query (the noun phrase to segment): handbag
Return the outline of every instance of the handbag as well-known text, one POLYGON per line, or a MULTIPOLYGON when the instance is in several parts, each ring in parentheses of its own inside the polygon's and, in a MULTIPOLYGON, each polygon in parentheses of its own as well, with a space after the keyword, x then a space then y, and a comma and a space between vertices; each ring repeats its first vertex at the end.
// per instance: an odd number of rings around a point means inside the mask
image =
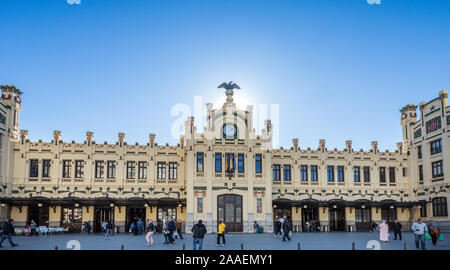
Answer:
POLYGON ((444 238, 442 233, 440 234, 439 235, 438 240, 440 241, 444 241, 444 238))
POLYGON ((425 237, 424 235, 425 240, 431 240, 431 237, 429 233, 425 233, 425 237))

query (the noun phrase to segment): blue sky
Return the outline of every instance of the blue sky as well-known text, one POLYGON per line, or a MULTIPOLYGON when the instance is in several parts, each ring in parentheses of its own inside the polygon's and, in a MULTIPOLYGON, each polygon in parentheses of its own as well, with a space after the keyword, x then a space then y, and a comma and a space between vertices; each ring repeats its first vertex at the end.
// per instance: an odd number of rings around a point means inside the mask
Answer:
POLYGON ((61 130, 64 141, 83 141, 87 130, 94 131, 97 143, 116 142, 118 131, 126 132, 126 141, 144 143, 148 142, 148 133, 156 132, 158 144, 177 143, 171 134, 171 124, 178 118, 171 115, 173 105, 183 103, 193 106, 195 96, 203 96, 205 103, 225 99, 223 92, 216 87, 224 81, 235 80, 242 88, 239 94, 252 104, 280 104, 280 146, 290 147, 292 138, 299 137, 301 148, 317 147, 319 139, 326 138, 328 148, 344 148, 345 140, 352 139, 354 149, 370 149, 371 140, 378 140, 380 149, 395 149, 395 143, 401 140, 400 109, 403 105, 434 99, 440 90, 449 88, 450 38, 450 1, 424 0, 382 0, 381 5, 369 5, 366 0, 193 0, 189 1, 81 0, 81 5, 68 5, 65 0, 0 0, 0 7, 0 83, 14 84, 24 92, 20 128, 28 129, 31 140, 50 140, 54 129, 61 130))

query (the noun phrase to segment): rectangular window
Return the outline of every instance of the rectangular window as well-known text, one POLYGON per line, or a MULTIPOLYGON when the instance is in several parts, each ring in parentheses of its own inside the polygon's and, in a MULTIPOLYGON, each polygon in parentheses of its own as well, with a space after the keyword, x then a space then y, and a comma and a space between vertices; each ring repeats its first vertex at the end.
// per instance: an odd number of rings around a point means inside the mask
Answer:
POLYGON ((222 171, 222 154, 220 153, 216 153, 215 156, 215 172, 217 173, 221 173, 222 171))
POLYGON ((313 182, 317 182, 318 180, 318 166, 314 165, 312 165, 311 167, 310 165, 311 175, 311 181, 313 182))
POLYGON ((162 162, 158 162, 157 165, 157 179, 166 179, 166 163, 162 162))
POLYGON ((280 173, 280 165, 273 165, 273 181, 279 181, 281 180, 280 173))
POLYGON ((426 125, 427 134, 438 130, 441 129, 441 117, 439 116, 427 122, 426 125))
POLYGON ((70 178, 71 176, 71 162, 73 161, 69 160, 63 160, 63 173, 62 177, 65 178, 70 178))
POLYGON ((110 179, 115 179, 116 175, 116 165, 115 161, 108 161, 107 164, 107 178, 110 179))
POLYGON ((104 176, 104 162, 102 161, 95 161, 95 178, 103 178, 104 176))
POLYGON ((386 167, 380 167, 379 170, 379 177, 380 183, 386 183, 386 167))
POLYGON ((197 213, 203 213, 203 198, 197 198, 197 213))
POLYGON ((227 173, 235 173, 236 169, 236 165, 235 156, 233 153, 226 153, 225 156, 225 168, 227 173))
POLYGON ((344 166, 338 166, 337 169, 338 182, 343 182, 345 181, 344 174, 344 166))
POLYGON ((135 170, 136 165, 135 161, 127 161, 127 179, 135 179, 135 170))
POLYGON ((421 206, 420 211, 420 217, 427 217, 427 209, 426 205, 422 205, 424 206, 421 206))
POLYGON ((42 177, 44 178, 48 178, 50 177, 49 173, 50 175, 51 160, 44 160, 42 161, 43 163, 42 177))
POLYGON ((334 166, 327 166, 327 178, 328 182, 334 182, 334 166))
POLYGON ((354 170, 354 181, 355 183, 359 183, 361 181, 360 176, 360 167, 354 167, 353 172, 354 170))
POLYGON ((365 183, 369 183, 370 181, 370 167, 367 166, 363 168, 364 180, 365 183))
POLYGON ((291 181, 291 165, 284 165, 283 168, 283 175, 284 181, 291 181))
POLYGON ((300 168, 300 180, 303 181, 308 181, 308 174, 307 165, 301 165, 300 168))
POLYGON ((423 182, 423 165, 419 165, 419 182, 423 182))
POLYGON ((202 153, 197 153, 197 172, 204 172, 204 154, 202 153))
POLYGON ((244 158, 244 154, 238 154, 238 173, 244 173, 245 171, 244 165, 245 163, 244 158))
POLYGON ((34 159, 30 160, 30 168, 29 177, 38 177, 38 170, 39 164, 38 166, 38 161, 37 159, 34 159))
POLYGON ((175 162, 170 162, 169 165, 169 179, 177 179, 177 165, 179 165, 175 162))
POLYGON ((418 159, 422 159, 422 146, 418 146, 417 150, 418 152, 418 159))
POLYGON ((432 176, 433 178, 442 177, 444 176, 443 171, 443 161, 441 160, 442 161, 433 162, 432 165, 432 176))
POLYGON ((262 198, 257 198, 257 213, 260 214, 262 213, 262 198))
POLYGON ((143 161, 139 161, 141 162, 138 162, 138 179, 147 179, 147 162, 143 161))
POLYGON ((446 197, 437 197, 439 198, 435 198, 432 200, 433 212, 433 216, 436 217, 443 217, 448 216, 447 201, 446 197))
POLYGON ((394 167, 390 167, 389 170, 389 182, 391 183, 395 183, 396 181, 396 176, 395 172, 396 168, 394 167))
POLYGON ((430 149, 431 155, 437 154, 442 152, 442 146, 441 139, 434 141, 430 143, 430 149))
POLYGON ((256 154, 255 157, 255 169, 256 173, 262 173, 262 155, 260 154, 256 154))
MULTIPOLYGON (((75 178, 83 178, 84 176, 84 161, 82 160, 76 160, 75 163, 75 178)), ((69 176, 68 176, 70 179, 70 161, 69 164, 69 176)))

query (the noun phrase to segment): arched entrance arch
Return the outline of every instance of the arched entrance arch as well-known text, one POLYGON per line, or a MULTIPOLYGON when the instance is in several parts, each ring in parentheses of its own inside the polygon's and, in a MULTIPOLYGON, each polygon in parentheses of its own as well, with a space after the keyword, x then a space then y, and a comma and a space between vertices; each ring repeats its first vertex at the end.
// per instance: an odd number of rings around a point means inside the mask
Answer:
POLYGON ((226 194, 217 196, 217 213, 218 221, 223 221, 226 225, 227 231, 232 232, 243 232, 243 217, 242 200, 242 196, 234 194, 226 194))

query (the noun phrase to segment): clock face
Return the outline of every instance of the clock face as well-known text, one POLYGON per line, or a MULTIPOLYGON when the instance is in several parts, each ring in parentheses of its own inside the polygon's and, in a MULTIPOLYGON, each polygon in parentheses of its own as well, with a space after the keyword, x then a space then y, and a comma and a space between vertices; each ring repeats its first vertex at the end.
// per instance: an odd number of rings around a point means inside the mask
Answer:
POLYGON ((234 138, 236 135, 236 131, 237 133, 236 127, 232 124, 226 124, 224 127, 224 134, 227 138, 232 137, 234 138))

